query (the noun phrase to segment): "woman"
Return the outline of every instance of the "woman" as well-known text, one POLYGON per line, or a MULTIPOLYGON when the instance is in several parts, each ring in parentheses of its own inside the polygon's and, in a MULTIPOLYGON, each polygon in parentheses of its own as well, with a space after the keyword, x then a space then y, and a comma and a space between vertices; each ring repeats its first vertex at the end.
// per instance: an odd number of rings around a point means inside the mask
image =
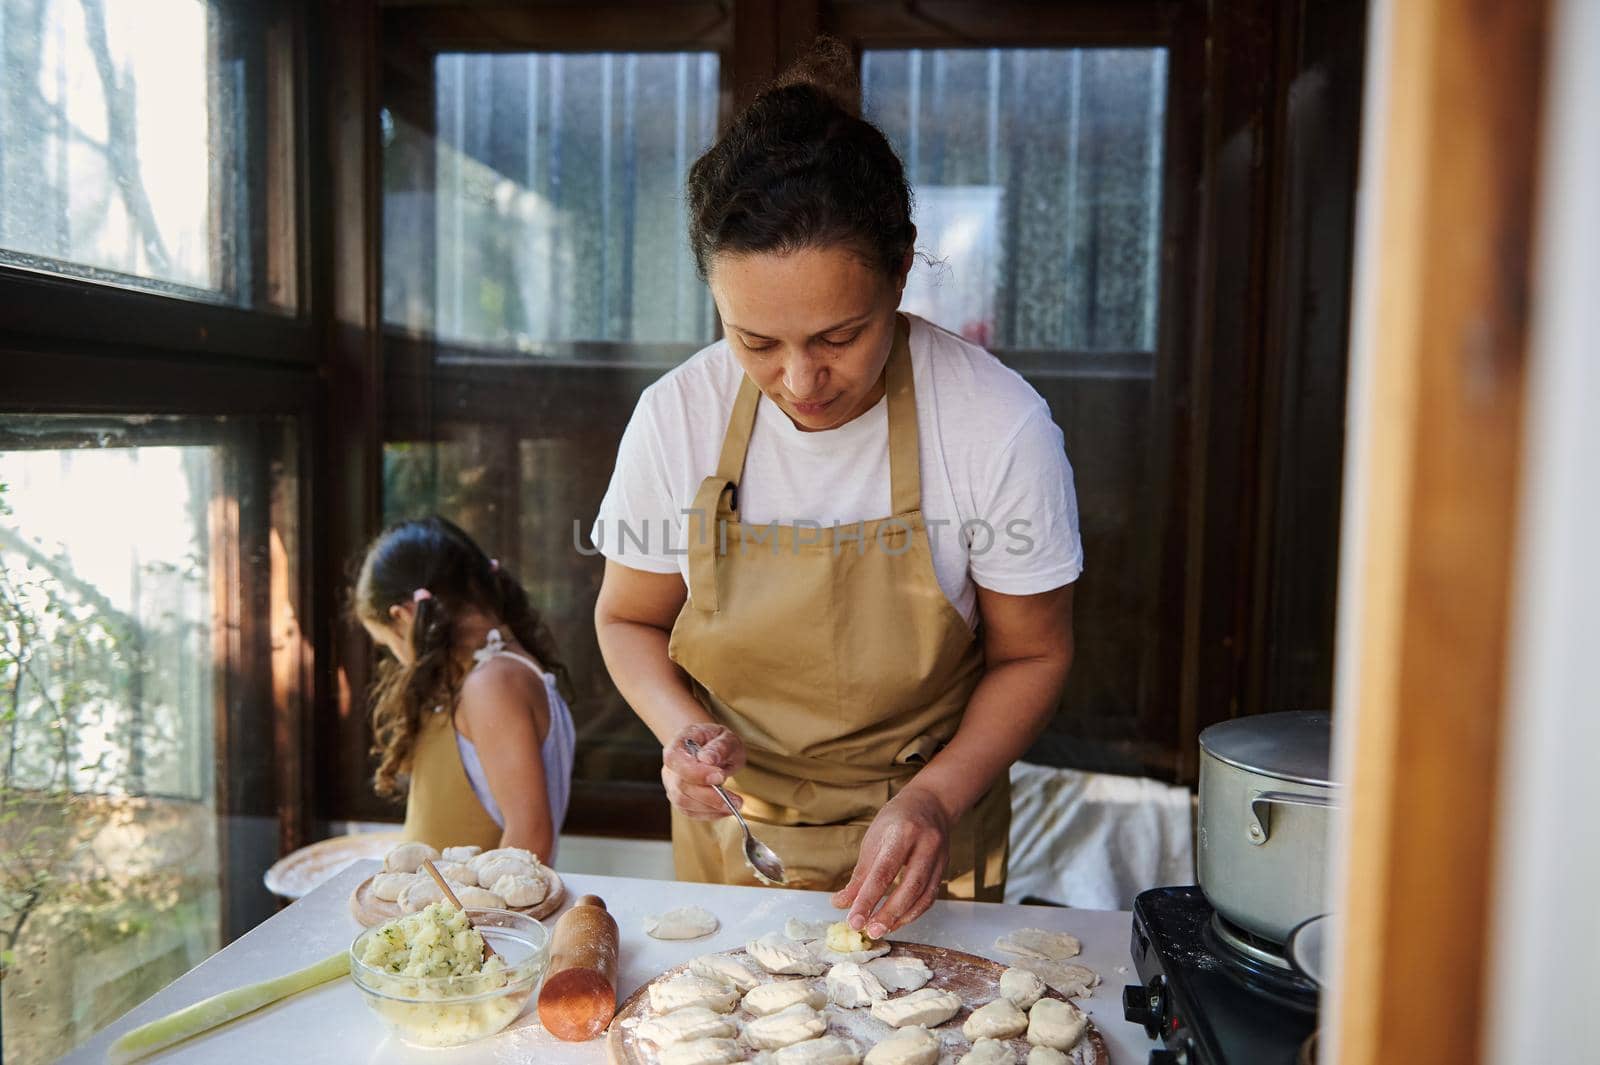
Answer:
POLYGON ((826 40, 753 104, 689 172, 690 240, 727 334, 647 389, 628 427, 592 539, 608 559, 595 617, 601 649, 617 687, 664 745, 663 781, 673 806, 674 857, 679 879, 751 884, 739 829, 710 785, 726 784, 759 837, 785 861, 791 886, 831 890, 851 926, 877 938, 917 918, 940 895, 998 901, 1003 895, 1009 821, 1008 772, 1054 711, 1072 659, 1071 586, 1082 566, 1071 471, 1046 404, 1029 385, 980 348, 897 309, 912 261, 915 232, 903 167, 880 132, 851 112, 853 61, 840 44, 826 40))

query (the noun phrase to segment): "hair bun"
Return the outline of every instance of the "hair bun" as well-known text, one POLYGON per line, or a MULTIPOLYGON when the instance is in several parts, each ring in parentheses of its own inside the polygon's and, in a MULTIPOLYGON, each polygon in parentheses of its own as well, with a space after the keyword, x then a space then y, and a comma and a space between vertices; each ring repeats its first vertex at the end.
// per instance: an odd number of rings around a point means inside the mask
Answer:
POLYGON ((774 80, 771 89, 802 85, 817 89, 847 113, 860 117, 860 85, 855 55, 849 47, 836 38, 819 34, 805 52, 796 59, 774 80))

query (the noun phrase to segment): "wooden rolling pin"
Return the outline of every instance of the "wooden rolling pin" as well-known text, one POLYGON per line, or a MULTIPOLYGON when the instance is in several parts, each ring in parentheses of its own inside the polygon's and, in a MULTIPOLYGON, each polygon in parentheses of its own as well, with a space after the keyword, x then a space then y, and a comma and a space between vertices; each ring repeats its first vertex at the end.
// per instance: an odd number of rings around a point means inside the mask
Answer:
POLYGON ((585 894, 558 920, 552 938, 550 965, 538 998, 538 1012, 545 1029, 565 1041, 586 1041, 597 1037, 608 1027, 615 1012, 619 938, 618 927, 601 898, 585 894))

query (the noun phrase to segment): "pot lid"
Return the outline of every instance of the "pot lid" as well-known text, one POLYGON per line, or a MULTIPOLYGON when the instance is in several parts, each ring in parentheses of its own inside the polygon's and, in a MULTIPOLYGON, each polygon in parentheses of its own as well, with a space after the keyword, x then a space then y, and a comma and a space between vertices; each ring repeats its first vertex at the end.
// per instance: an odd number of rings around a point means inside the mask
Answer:
POLYGON ((1212 725, 1201 732, 1199 739, 1201 749, 1222 761, 1248 771, 1302 784, 1332 786, 1330 775, 1331 715, 1320 711, 1289 711, 1248 716, 1212 725))

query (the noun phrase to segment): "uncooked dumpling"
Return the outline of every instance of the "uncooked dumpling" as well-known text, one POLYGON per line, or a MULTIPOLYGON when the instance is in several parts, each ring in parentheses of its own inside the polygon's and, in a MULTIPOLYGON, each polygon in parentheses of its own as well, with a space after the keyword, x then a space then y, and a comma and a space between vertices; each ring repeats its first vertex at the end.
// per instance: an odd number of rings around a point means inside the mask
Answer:
POLYGON ((1086 1028, 1087 1018, 1083 1013, 1068 1003, 1049 998, 1042 998, 1030 1009, 1027 1036, 1030 1043, 1067 1052, 1076 1044, 1086 1028))
POLYGON ((471 886, 478 886, 480 882, 474 870, 468 865, 463 863, 444 861, 435 862, 435 867, 440 874, 453 883, 459 883, 471 886))
POLYGON ((736 1041, 726 1038, 712 1038, 686 1041, 669 1045, 661 1050, 659 1058, 661 1065, 730 1065, 744 1060, 744 1052, 736 1041))
POLYGON ((452 883, 452 888, 463 907, 503 909, 506 904, 505 899, 497 893, 474 885, 467 885, 457 886, 452 883))
POLYGON ((791 940, 779 933, 770 933, 746 944, 746 951, 763 968, 775 975, 796 975, 815 976, 824 972, 828 965, 817 959, 811 950, 804 944, 791 940))
POLYGON ((990 1038, 976 1040, 969 1052, 958 1060, 957 1065, 1017 1065, 1017 1056, 1008 1044, 990 1038))
POLYGON ((931 979, 931 971, 923 959, 912 956, 894 956, 875 959, 867 962, 863 967, 877 979, 890 992, 915 991, 925 986, 931 979))
POLYGON ((812 941, 810 946, 817 959, 829 964, 850 963, 860 964, 888 954, 892 946, 885 942, 872 939, 864 934, 853 929, 843 920, 829 926, 823 939, 812 941))
POLYGON ((1029 1019, 1018 1007, 1003 996, 971 1012, 963 1026, 963 1032, 970 1040, 991 1039, 1012 1039, 1022 1034, 1028 1029, 1029 1019))
POLYGON ((826 1003, 826 997, 821 989, 816 988, 809 980, 781 980, 757 986, 745 994, 742 1007, 753 1015, 763 1016, 781 1011, 798 1003, 804 1003, 815 1009, 821 1009, 826 1003))
POLYGON ((477 856, 482 853, 482 848, 475 845, 445 847, 440 854, 445 862, 467 863, 477 856))
POLYGON ((371 888, 373 896, 379 900, 391 902, 397 901, 402 891, 416 879, 416 873, 379 873, 373 877, 371 888))
POLYGON ((718 981, 709 980, 691 973, 684 973, 669 980, 650 984, 649 995, 652 1009, 660 1014, 691 1007, 703 1007, 718 1013, 726 1013, 732 1010, 739 997, 735 989, 718 981))
POLYGON ((808 942, 824 938, 832 922, 825 920, 808 921, 800 918, 792 917, 786 921, 784 928, 784 935, 791 939, 808 942))
POLYGON ((882 1000, 874 1003, 871 1009, 872 1016, 889 1025, 898 1028, 915 1026, 936 1027, 953 1017, 961 1009, 961 998, 956 994, 931 988, 924 988, 916 992, 897 998, 882 1000))
POLYGON ((471 865, 477 876, 477 884, 492 885, 505 876, 525 876, 535 878, 539 878, 539 866, 515 856, 502 855, 474 861, 471 865))
POLYGON ((1014 966, 1029 971, 1042 979, 1046 985, 1068 998, 1082 996, 1101 982, 1099 975, 1087 967, 1075 962, 1050 961, 1030 958, 1019 958, 1014 966))
POLYGON ((532 866, 539 867, 539 858, 536 854, 526 849, 514 847, 502 847, 480 852, 468 860, 476 869, 480 869, 484 863, 500 858, 514 858, 532 866))
POLYGON ((712 934, 719 928, 718 918, 697 904, 672 910, 646 919, 645 930, 651 937, 662 940, 683 940, 699 938, 712 934))
POLYGON ((689 964, 689 971, 707 979, 720 981, 734 987, 742 992, 750 990, 760 983, 759 978, 746 966, 736 959, 724 954, 712 954, 694 958, 689 964))
POLYGON ((1016 930, 997 939, 994 947, 1002 952, 1023 957, 1055 961, 1067 960, 1081 953, 1081 942, 1070 934, 1035 928, 1025 928, 1016 930))
POLYGON ((507 905, 514 908, 523 908, 535 906, 545 901, 548 893, 548 886, 542 877, 522 874, 508 874, 500 877, 492 883, 491 890, 504 898, 507 905))
MULTIPOLYGON (((443 901, 443 892, 430 876, 415 876, 412 882, 403 889, 396 901, 403 912, 408 914, 417 912, 434 903, 443 901)), ((467 889, 466 885, 451 882, 450 887, 458 896, 467 889)))
POLYGON ((853 1043, 846 1039, 836 1036, 824 1036, 794 1044, 779 1050, 772 1057, 773 1065, 859 1065, 862 1057, 853 1043))
POLYGON ((1070 1060, 1066 1054, 1059 1050, 1044 1046, 1034 1046, 1030 1051, 1025 1065, 1070 1065, 1070 1060))
POLYGON ((665 1045, 698 1039, 734 1038, 738 1031, 730 1018, 703 1007, 689 1007, 676 1010, 643 1022, 637 1028, 638 1037, 659 1045, 665 1045))
POLYGON ((828 997, 835 1005, 845 1008, 856 1008, 866 1006, 888 997, 888 993, 880 981, 860 964, 846 962, 833 966, 827 974, 825 982, 828 997))
POLYGON ((999 982, 1000 993, 1020 1010, 1027 1011, 1042 997, 1046 987, 1045 982, 1034 972, 1028 969, 1012 967, 1004 971, 999 982))
POLYGON ((385 860, 384 869, 389 872, 416 873, 424 860, 438 860, 441 856, 436 849, 426 843, 416 842, 401 843, 387 853, 385 860))
POLYGON ((912 1027, 900 1031, 873 1047, 866 1055, 862 1065, 934 1065, 940 1054, 940 1042, 930 1031, 920 1027, 912 1027))
POLYGON ((746 1025, 743 1034, 744 1040, 756 1049, 776 1049, 816 1038, 824 1034, 827 1028, 827 1021, 817 1010, 806 1004, 800 1003, 773 1014, 757 1018, 746 1025))

